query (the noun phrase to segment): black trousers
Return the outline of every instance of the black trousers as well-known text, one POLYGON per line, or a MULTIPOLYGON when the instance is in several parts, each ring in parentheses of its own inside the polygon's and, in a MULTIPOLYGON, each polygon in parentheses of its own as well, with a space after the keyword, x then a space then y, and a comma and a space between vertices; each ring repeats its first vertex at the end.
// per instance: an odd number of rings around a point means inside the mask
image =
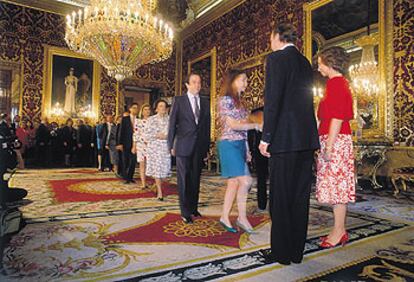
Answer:
POLYGON ((124 180, 128 181, 132 181, 134 176, 136 163, 137 159, 136 158, 136 154, 132 154, 130 149, 126 150, 124 149, 123 154, 122 152, 123 166, 123 172, 122 177, 123 175, 124 180))
POLYGON ((271 245, 272 255, 280 262, 288 263, 291 262, 300 262, 303 258, 303 254, 307 232, 312 175, 312 166, 314 159, 314 151, 302 151, 300 152, 293 152, 272 154, 270 160, 270 214, 272 222, 271 231, 271 245))
POLYGON ((179 198, 181 213, 181 215, 187 217, 197 211, 198 207, 200 184, 200 179, 203 162, 202 156, 198 152, 194 152, 191 156, 187 157, 176 157, 177 181, 179 192, 179 198))
POLYGON ((258 208, 264 210, 266 209, 267 203, 267 179, 269 175, 269 165, 268 158, 260 154, 260 152, 258 152, 254 154, 254 155, 256 167, 257 183, 257 192, 258 208))

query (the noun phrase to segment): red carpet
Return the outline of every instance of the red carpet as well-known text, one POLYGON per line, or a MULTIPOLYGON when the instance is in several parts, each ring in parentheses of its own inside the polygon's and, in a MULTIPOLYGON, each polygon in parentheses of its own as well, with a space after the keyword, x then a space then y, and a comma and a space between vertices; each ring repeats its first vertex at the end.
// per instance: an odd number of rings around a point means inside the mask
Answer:
MULTIPOLYGON (((247 233, 241 230, 236 233, 232 233, 228 232, 220 225, 218 216, 208 216, 194 219, 194 224, 184 224, 179 214, 166 213, 158 218, 153 219, 143 226, 139 226, 108 235, 103 238, 109 243, 182 243, 197 244, 209 247, 225 247, 240 248, 243 243, 242 235, 247 233)), ((268 221, 269 217, 261 215, 259 216, 249 216, 249 220, 252 226, 256 227, 268 221)), ((231 221, 235 222, 236 218, 232 216, 231 221)))
MULTIPOLYGON (((152 198, 156 197, 155 190, 146 189, 144 190, 138 187, 139 180, 137 180, 137 184, 128 184, 130 185, 123 184, 122 180, 115 178, 103 178, 101 179, 76 179, 50 180, 49 182, 55 197, 55 200, 60 203, 69 202, 94 202, 110 200, 142 198, 152 198)), ((177 193, 177 189, 175 184, 165 183, 163 185, 163 196, 176 195, 177 193)), ((154 181, 148 179, 147 184, 152 185, 154 181)))

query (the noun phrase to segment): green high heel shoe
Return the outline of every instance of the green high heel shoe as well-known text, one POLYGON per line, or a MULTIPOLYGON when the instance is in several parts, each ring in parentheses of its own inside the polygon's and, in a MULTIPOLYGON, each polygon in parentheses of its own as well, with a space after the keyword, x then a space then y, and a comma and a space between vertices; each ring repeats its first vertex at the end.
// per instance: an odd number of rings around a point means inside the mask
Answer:
POLYGON ((236 220, 236 225, 239 227, 244 231, 249 234, 253 234, 257 233, 251 228, 248 228, 244 225, 242 223, 241 224, 239 220, 236 220))
POLYGON ((228 226, 223 222, 220 220, 219 221, 219 222, 223 227, 226 231, 233 233, 237 233, 237 230, 235 228, 228 226))

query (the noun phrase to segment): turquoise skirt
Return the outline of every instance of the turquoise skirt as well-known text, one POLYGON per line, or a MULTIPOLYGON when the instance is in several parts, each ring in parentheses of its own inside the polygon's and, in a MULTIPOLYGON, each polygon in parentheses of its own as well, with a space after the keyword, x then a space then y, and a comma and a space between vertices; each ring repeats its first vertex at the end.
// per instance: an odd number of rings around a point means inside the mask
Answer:
POLYGON ((233 141, 227 140, 220 140, 218 143, 218 152, 220 161, 221 171, 221 176, 227 178, 231 178, 241 176, 245 176, 250 175, 246 160, 246 140, 237 140, 233 141))

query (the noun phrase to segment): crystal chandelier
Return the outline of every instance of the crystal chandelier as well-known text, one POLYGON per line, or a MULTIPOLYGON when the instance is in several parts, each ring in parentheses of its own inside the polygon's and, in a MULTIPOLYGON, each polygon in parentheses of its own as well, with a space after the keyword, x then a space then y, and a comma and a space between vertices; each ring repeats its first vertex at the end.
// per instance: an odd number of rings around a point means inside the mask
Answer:
POLYGON ((173 47, 173 30, 162 20, 153 15, 157 6, 157 0, 91 0, 90 5, 79 11, 67 16, 65 39, 70 49, 95 59, 106 68, 109 75, 119 81, 131 76, 138 67, 150 63, 155 63, 167 59, 171 55, 173 47))
POLYGON ((370 96, 375 95, 379 92, 378 81, 378 64, 375 58, 374 48, 378 43, 378 34, 372 34, 361 37, 354 42, 362 48, 362 53, 361 62, 358 64, 352 65, 349 70, 354 90, 358 93, 364 94, 370 96))

